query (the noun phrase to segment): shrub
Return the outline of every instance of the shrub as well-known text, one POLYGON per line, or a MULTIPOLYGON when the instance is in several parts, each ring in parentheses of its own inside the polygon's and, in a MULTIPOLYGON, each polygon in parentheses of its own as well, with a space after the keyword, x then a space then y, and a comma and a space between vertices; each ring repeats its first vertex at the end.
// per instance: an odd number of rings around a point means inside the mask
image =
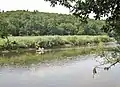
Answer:
MULTIPOLYGON (((56 46, 58 46, 58 47, 62 45, 68 44, 74 46, 81 46, 89 44, 87 43, 92 44, 96 44, 100 42, 108 42, 112 40, 107 36, 82 36, 84 35, 80 36, 75 35, 73 36, 27 36, 19 37, 21 36, 15 37, 9 37, 10 43, 11 41, 10 45, 11 49, 24 48, 36 48, 41 47, 48 48, 52 48, 56 46)), ((0 46, 1 50, 2 48, 6 49, 6 41, 3 41, 3 39, 0 39, 0 46)))

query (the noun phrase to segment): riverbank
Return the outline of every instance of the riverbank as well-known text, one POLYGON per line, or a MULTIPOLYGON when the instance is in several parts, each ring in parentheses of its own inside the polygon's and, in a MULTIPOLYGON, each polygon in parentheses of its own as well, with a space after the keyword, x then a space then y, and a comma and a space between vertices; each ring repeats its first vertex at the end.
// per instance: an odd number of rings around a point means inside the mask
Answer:
POLYGON ((20 49, 33 48, 44 47, 45 49, 54 48, 69 47, 78 46, 82 46, 95 45, 101 42, 105 42, 103 43, 113 41, 113 39, 109 38, 110 37, 104 35, 102 36, 91 36, 83 35, 79 36, 73 35, 75 36, 23 36, 13 37, 9 37, 9 45, 8 42, 4 39, 0 39, 0 50, 9 50, 7 49, 13 50, 20 49))
POLYGON ((92 47, 81 47, 67 48, 53 49, 49 49, 46 53, 41 55, 41 54, 36 53, 35 50, 27 51, 23 51, 11 52, 5 53, 7 54, 2 53, 0 56, 0 66, 16 66, 14 67, 19 66, 17 67, 22 66, 30 66, 32 64, 47 63, 51 63, 49 62, 54 61, 67 60, 65 59, 70 60, 71 60, 75 57, 73 56, 85 55, 96 54, 96 55, 100 54, 100 52, 104 50, 104 51, 106 50, 107 51, 112 49, 114 48, 107 47, 103 47, 99 44, 98 46, 92 47))
MULTIPOLYGON (((3 39, 1 39, 0 42, 1 51, 0 52, 0 66, 12 65, 19 66, 23 66, 39 63, 51 62, 49 61, 53 60, 57 60, 66 59, 72 56, 83 55, 88 54, 95 53, 99 51, 103 50, 104 43, 110 42, 114 40, 112 39, 107 36, 35 36, 29 37, 31 36, 22 37, 18 36, 20 37, 9 37, 10 42, 9 45, 9 50, 6 49, 8 49, 5 42, 7 42, 3 39), (45 49, 45 54, 40 54, 36 53, 36 49, 39 47, 44 47, 45 49)), ((108 46, 107 48, 109 48, 108 46)))

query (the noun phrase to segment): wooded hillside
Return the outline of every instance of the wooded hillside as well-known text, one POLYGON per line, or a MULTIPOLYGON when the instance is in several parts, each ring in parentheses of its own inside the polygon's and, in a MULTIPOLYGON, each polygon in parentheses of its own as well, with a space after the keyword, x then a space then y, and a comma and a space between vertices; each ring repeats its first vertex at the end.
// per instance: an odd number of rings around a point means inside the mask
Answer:
POLYGON ((84 24, 80 22, 79 18, 74 17, 76 16, 63 14, 51 13, 46 13, 35 11, 32 12, 23 10, 16 10, 18 11, 14 11, 0 12, 0 32, 4 34, 4 35, 7 34, 14 36, 31 36, 48 35, 97 35, 104 34, 104 33, 101 29, 102 25, 104 25, 104 21, 96 20, 97 21, 90 19, 89 20, 88 24, 84 24))

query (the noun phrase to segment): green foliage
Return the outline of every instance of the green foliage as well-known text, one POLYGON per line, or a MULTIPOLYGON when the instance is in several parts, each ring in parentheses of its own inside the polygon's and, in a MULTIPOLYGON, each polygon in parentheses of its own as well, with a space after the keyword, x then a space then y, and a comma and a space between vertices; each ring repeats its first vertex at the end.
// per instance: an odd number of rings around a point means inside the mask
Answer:
MULTIPOLYGON (((90 16, 92 14, 94 15, 94 19, 96 20, 100 20, 101 18, 105 17, 105 24, 102 29, 103 31, 108 33, 109 36, 113 36, 117 41, 120 45, 120 0, 44 0, 47 1, 51 2, 51 5, 54 6, 60 4, 58 5, 62 5, 70 9, 71 13, 72 13, 76 16, 79 17, 82 22, 87 23, 90 16)), ((96 30, 97 32, 99 29, 95 30, 96 26, 92 26, 93 30, 87 26, 85 29, 85 35, 87 32, 87 35, 89 30, 90 34, 97 34, 96 30)), ((119 58, 112 58, 115 59, 115 62, 113 63, 109 66, 104 68, 104 70, 108 70, 113 66, 120 62, 120 55, 119 58)), ((93 74, 96 74, 97 73, 96 68, 97 68, 96 66, 93 70, 93 74)), ((105 57, 108 61, 108 63, 111 63, 111 61, 109 61, 110 58, 105 57)))
MULTIPOLYGON (((119 27, 120 23, 120 0, 44 0, 47 1, 51 2, 52 7, 53 6, 58 5, 56 4, 62 5, 70 9, 71 13, 72 13, 76 16, 80 18, 80 20, 86 23, 89 21, 87 19, 91 16, 89 15, 94 14, 94 16, 95 20, 100 19, 103 17, 107 18, 106 19, 106 24, 103 28, 104 31, 109 32, 114 31, 115 33, 114 32, 114 36, 119 42, 120 38, 120 25, 119 27)), ((90 32, 96 33, 93 30, 90 32)))
MULTIPOLYGON (((84 35, 80 36, 75 36, 75 35, 73 36, 26 36, 22 37, 24 36, 20 37, 22 36, 14 37, 9 37, 10 42, 9 44, 9 48, 11 49, 26 48, 37 48, 39 47, 50 48, 64 46, 67 44, 69 44, 71 46, 85 46, 83 45, 87 46, 89 44, 96 44, 100 42, 100 41, 104 42, 108 42, 112 40, 107 36, 82 36, 84 35)), ((6 45, 6 41, 3 40, 5 39, 1 39, 0 41, 1 43, 0 48, 7 49, 8 47, 6 45)))
POLYGON ((0 37, 3 38, 7 38, 8 34, 9 34, 9 30, 7 21, 5 20, 3 19, 5 18, 0 17, 0 37))
POLYGON ((105 33, 101 30, 100 30, 102 25, 104 25, 104 21, 95 21, 91 19, 89 19, 89 22, 91 23, 86 24, 82 24, 78 18, 72 15, 61 14, 53 13, 46 13, 38 12, 33 12, 22 10, 16 10, 18 11, 13 11, 1 12, 0 15, 0 34, 3 38, 11 35, 12 36, 31 36, 48 35, 83 35, 81 34, 90 35, 100 35, 105 33), (88 26, 87 34, 86 31, 86 27, 84 26, 88 26))

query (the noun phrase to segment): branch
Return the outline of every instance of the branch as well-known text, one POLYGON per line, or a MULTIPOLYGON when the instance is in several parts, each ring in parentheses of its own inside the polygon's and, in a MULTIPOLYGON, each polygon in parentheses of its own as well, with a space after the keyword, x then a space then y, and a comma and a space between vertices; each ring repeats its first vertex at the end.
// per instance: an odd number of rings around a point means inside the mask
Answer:
POLYGON ((104 70, 108 70, 113 66, 114 66, 118 63, 120 62, 118 58, 117 61, 112 64, 109 66, 104 68, 104 70))
MULTIPOLYGON (((119 64, 120 60, 118 58, 117 61, 111 64, 110 66, 102 68, 105 69, 103 70, 108 70, 113 66, 115 66, 118 62, 119 64)), ((102 67, 98 67, 106 64, 105 63, 101 64, 93 68, 93 79, 96 73, 97 75, 97 68, 101 68, 102 67)))

